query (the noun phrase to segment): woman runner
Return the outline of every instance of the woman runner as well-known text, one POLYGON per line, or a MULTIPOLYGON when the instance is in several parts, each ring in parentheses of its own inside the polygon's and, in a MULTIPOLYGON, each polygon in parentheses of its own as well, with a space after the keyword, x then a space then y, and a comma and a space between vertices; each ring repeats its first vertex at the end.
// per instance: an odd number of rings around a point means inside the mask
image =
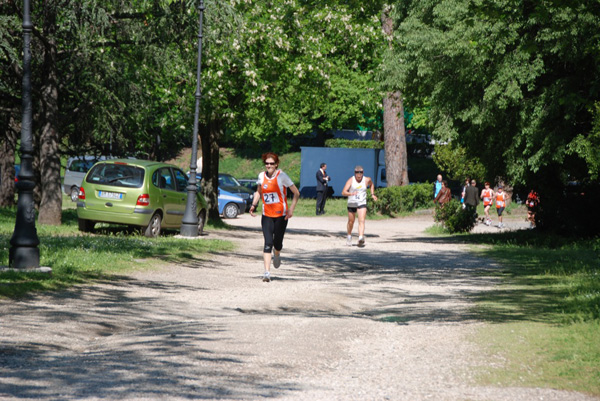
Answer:
POLYGON ((347 233, 347 245, 352 246, 352 232, 357 213, 358 214, 359 224, 359 233, 358 246, 362 248, 365 244, 364 234, 365 228, 365 222, 367 211, 367 188, 370 188, 371 194, 374 201, 377 201, 374 191, 374 186, 371 177, 364 177, 364 170, 362 166, 356 166, 353 177, 349 178, 342 191, 342 195, 348 197, 348 204, 347 208, 348 212, 347 233))
POLYGON ((258 175, 257 190, 254 195, 250 213, 253 217, 259 201, 262 197, 263 203, 263 210, 261 223, 264 237, 263 259, 265 271, 263 277, 264 282, 271 282, 270 269, 271 259, 275 268, 279 267, 281 263, 280 255, 283 245, 283 239, 288 221, 292 216, 300 195, 299 191, 287 174, 278 169, 279 161, 277 154, 268 152, 261 156, 266 169, 258 175), (287 188, 293 192, 293 199, 289 209, 287 202, 287 188))
POLYGON ((485 224, 489 226, 492 224, 492 221, 489 214, 489 211, 493 203, 494 191, 490 187, 490 183, 485 181, 485 187, 482 191, 480 197, 483 201, 485 216, 485 224))

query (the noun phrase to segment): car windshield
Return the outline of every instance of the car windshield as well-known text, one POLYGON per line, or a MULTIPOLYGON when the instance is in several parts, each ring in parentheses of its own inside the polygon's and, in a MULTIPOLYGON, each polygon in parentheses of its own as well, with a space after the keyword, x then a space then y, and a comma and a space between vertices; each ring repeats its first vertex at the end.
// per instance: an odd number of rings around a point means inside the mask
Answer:
POLYGON ((143 183, 145 170, 139 167, 121 164, 113 164, 99 163, 94 166, 86 178, 86 182, 120 187, 137 188, 141 187, 143 183))
POLYGON ((223 175, 224 176, 219 176, 219 185, 230 186, 240 186, 240 184, 233 176, 223 175))
POLYGON ((84 173, 88 171, 93 165, 96 161, 97 160, 81 160, 77 159, 72 161, 68 169, 69 171, 76 172, 80 172, 84 173))

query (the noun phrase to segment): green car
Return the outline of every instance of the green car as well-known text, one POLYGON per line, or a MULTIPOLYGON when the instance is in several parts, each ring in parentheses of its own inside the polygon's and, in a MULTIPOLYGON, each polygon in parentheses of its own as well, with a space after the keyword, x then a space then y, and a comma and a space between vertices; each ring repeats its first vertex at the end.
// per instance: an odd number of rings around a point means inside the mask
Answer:
MULTIPOLYGON (((81 185, 77 205, 79 231, 88 232, 93 230, 95 223, 100 222, 121 224, 142 227, 145 237, 159 237, 162 228, 180 228, 187 202, 187 176, 183 171, 172 165, 151 161, 131 159, 112 159, 96 163, 87 173, 81 185)), ((207 213, 207 205, 202 195, 197 193, 198 229, 200 235, 203 231, 207 213)))

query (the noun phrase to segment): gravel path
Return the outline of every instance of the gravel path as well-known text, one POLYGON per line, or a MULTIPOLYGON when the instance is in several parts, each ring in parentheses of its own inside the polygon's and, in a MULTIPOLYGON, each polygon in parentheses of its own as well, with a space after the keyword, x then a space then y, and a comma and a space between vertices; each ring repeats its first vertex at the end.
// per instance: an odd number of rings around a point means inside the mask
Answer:
MULTIPOLYGON (((482 274, 482 262, 449 239, 425 236, 422 231, 432 223, 429 216, 367 222, 367 247, 345 247, 345 217, 292 218, 286 235, 281 269, 273 270, 273 282, 262 283, 262 237, 260 219, 245 215, 229 222, 239 228, 232 231, 213 231, 203 238, 222 238, 237 242, 238 248, 231 254, 206 256, 181 265, 166 265, 159 269, 140 271, 114 281, 79 287, 58 294, 40 295, 16 302, 0 301, 0 400, 44 399, 49 400, 173 400, 196 399, 237 400, 273 399, 280 400, 595 400, 579 393, 533 388, 477 387, 472 377, 487 362, 469 339, 482 324, 469 315, 470 296, 491 288, 497 283, 482 274)), ((516 228, 525 224, 516 221, 509 224, 516 228)), ((477 230, 497 230, 478 225, 477 230)))

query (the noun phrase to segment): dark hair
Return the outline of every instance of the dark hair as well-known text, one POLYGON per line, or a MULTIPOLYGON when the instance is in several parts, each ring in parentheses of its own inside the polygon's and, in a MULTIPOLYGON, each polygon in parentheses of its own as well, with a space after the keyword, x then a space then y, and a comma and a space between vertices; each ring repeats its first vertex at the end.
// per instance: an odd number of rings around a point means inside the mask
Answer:
POLYGON ((320 168, 322 168, 326 166, 326 163, 321 163, 320 166, 320 168))
POLYGON ((445 187, 448 187, 448 184, 446 180, 443 180, 442 183, 445 187))
POLYGON ((491 185, 490 184, 490 183, 486 181, 484 185, 487 186, 491 185))
POLYGON ((261 157, 264 164, 268 158, 272 158, 277 166, 279 165, 279 159, 278 155, 272 152, 265 152, 261 157))

